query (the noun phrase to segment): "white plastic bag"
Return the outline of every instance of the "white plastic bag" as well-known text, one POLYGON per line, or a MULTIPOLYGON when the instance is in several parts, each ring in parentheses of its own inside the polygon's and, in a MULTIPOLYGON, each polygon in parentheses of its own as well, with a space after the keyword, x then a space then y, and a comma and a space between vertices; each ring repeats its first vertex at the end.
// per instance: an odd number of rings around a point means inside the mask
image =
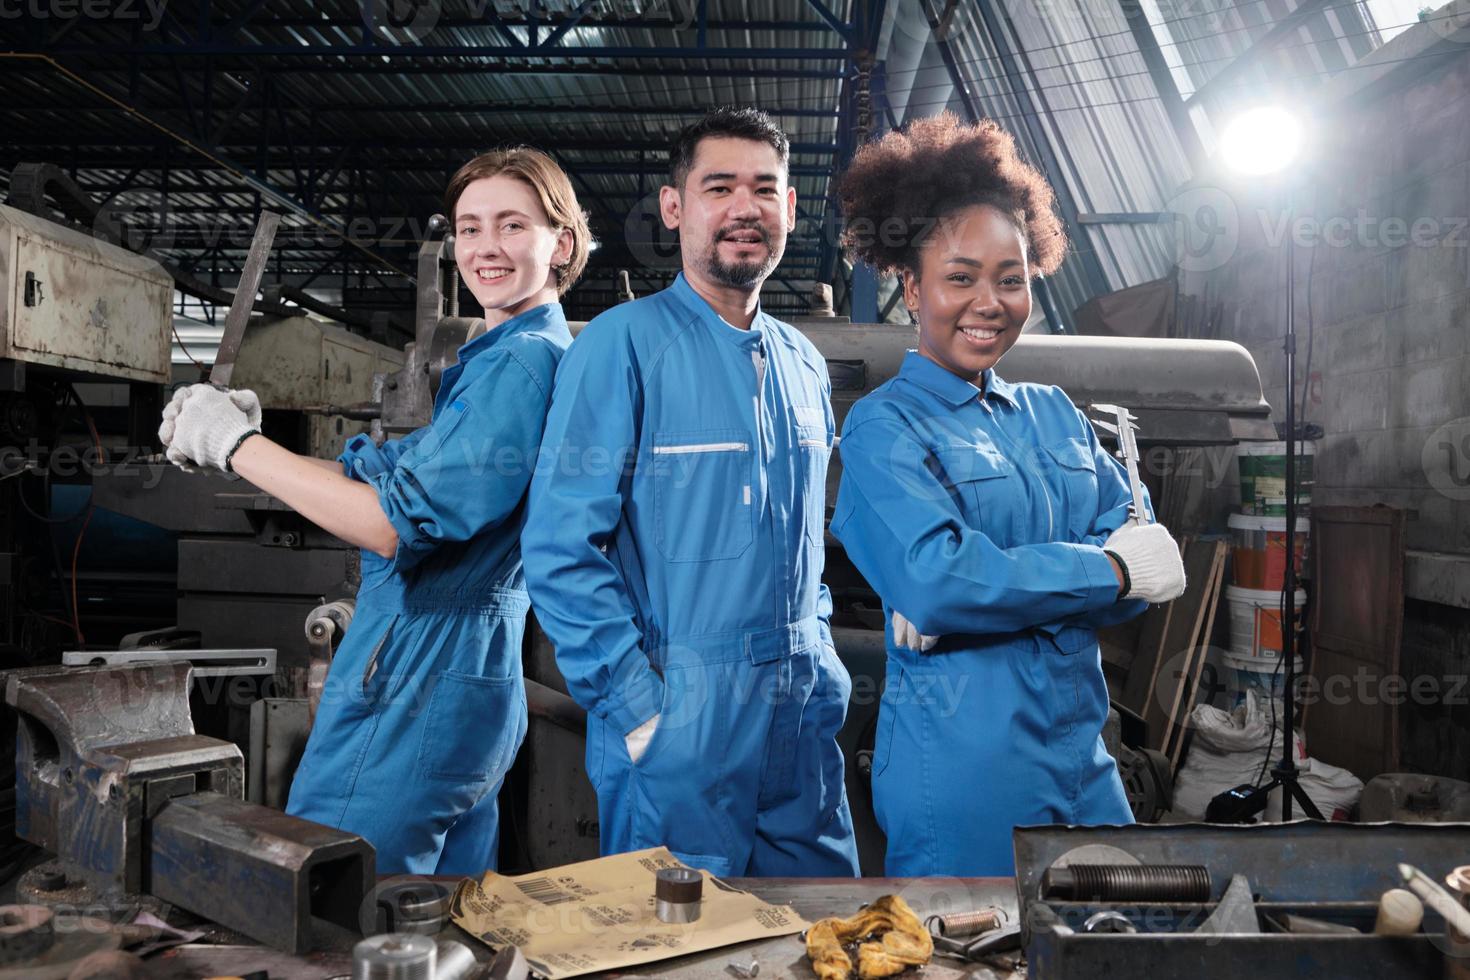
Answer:
MULTIPOLYGON (((1345 820, 1363 792, 1364 783, 1350 772, 1318 760, 1309 758, 1304 762, 1298 782, 1325 820, 1345 820)), ((1264 818, 1272 822, 1280 821, 1282 813, 1281 790, 1272 792, 1264 818)), ((1293 800, 1293 819, 1299 819, 1304 816, 1299 805, 1293 800)))
MULTIPOLYGON (((1193 709, 1191 720, 1194 733, 1187 759, 1176 775, 1172 813, 1175 818, 1203 820, 1208 803, 1217 795, 1236 786, 1269 781, 1271 767, 1282 756, 1281 717, 1279 702, 1276 714, 1277 735, 1272 737, 1271 711, 1258 701, 1255 691, 1246 691, 1246 700, 1231 713, 1202 703, 1193 709)), ((1294 741, 1296 759, 1306 760, 1305 745, 1299 733, 1294 741)), ((1279 819, 1280 808, 1277 804, 1275 819, 1279 819)))

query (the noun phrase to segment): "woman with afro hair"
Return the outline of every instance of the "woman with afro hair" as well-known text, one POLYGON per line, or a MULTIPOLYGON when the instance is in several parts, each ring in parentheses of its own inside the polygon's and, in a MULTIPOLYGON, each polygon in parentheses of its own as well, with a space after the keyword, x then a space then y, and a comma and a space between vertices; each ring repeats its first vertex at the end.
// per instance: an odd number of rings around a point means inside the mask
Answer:
POLYGON ((1179 553, 1165 527, 1129 519, 1130 490, 1124 469, 1099 444, 1087 420, 1059 387, 1003 381, 995 366, 1015 343, 1032 311, 1030 280, 1057 270, 1067 244, 1045 177, 1019 158, 1012 138, 990 120, 968 126, 947 114, 914 123, 860 149, 839 184, 845 243, 857 259, 902 279, 903 297, 918 325, 918 349, 908 351, 898 375, 852 406, 840 440, 843 473, 831 529, 886 606, 888 663, 873 766, 875 810, 888 839, 887 875, 1012 876, 1012 829, 1019 825, 1129 823, 1133 820, 1115 764, 1101 740, 1108 704, 1095 628, 1133 618, 1149 603, 1176 598, 1186 585, 1179 553))

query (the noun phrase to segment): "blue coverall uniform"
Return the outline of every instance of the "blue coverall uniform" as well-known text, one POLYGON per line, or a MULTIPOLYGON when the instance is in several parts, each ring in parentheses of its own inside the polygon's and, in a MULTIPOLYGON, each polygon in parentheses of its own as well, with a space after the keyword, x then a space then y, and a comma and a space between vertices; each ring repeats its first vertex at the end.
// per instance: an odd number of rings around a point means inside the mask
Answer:
POLYGON ((797 330, 760 312, 748 331, 727 324, 680 276, 668 290, 602 313, 577 338, 559 371, 544 444, 552 453, 537 466, 523 548, 537 618, 552 640, 572 697, 589 710, 586 767, 599 798, 602 851, 609 854, 663 844, 683 861, 719 875, 854 875, 857 861, 837 733, 844 721, 851 683, 830 642, 830 598, 822 585, 825 479, 834 426, 824 359, 797 330), (638 762, 631 762, 624 736, 658 713, 661 718, 638 762))
POLYGON ((331 666, 319 711, 292 788, 286 812, 359 834, 375 846, 380 873, 477 875, 495 867, 498 836, 497 792, 527 729, 527 715, 520 661, 528 601, 519 551, 526 492, 541 440, 558 362, 572 340, 560 306, 548 303, 523 313, 461 347, 457 363, 444 372, 429 426, 378 448, 365 435, 353 438, 340 458, 347 475, 372 485, 400 541, 391 560, 365 551, 354 620, 331 666))
POLYGON ((1124 469, 1100 446, 1090 425, 1059 387, 1007 383, 988 370, 980 389, 911 350, 894 378, 854 405, 846 419, 840 448, 843 470, 832 527, 851 559, 885 602, 888 660, 873 766, 875 810, 888 842, 885 870, 889 875, 1012 876, 1012 830, 1016 825, 1132 823, 1132 817, 1115 764, 1101 741, 1109 705, 1094 628, 1127 620, 1145 609, 1142 601, 1118 602, 1118 581, 1100 543, 1128 518, 1129 486, 1124 469), (890 622, 895 608, 923 634, 942 637, 928 654, 894 646, 890 622))

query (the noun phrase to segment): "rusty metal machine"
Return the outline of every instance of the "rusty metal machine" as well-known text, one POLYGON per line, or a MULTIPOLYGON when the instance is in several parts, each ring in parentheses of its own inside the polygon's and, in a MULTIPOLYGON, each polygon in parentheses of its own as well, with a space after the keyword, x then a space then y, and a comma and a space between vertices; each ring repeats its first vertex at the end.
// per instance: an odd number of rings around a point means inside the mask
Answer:
POLYGON ((356 929, 362 904, 376 883, 373 847, 359 837, 243 801, 243 756, 234 743, 195 734, 189 710, 190 665, 178 663, 146 662, 127 666, 31 668, 4 674, 5 703, 19 716, 16 759, 17 835, 55 854, 56 859, 22 875, 17 894, 26 903, 99 905, 125 911, 151 896, 286 951, 301 952, 321 945, 332 931, 356 929))

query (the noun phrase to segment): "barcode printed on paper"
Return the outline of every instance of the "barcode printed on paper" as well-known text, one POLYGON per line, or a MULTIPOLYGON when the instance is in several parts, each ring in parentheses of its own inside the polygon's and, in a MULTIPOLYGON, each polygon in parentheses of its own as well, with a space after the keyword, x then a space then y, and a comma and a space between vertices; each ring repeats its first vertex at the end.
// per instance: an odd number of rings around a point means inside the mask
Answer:
POLYGON ((516 886, 526 897, 547 905, 552 905, 574 901, 576 896, 560 887, 548 878, 537 878, 513 882, 516 886))

